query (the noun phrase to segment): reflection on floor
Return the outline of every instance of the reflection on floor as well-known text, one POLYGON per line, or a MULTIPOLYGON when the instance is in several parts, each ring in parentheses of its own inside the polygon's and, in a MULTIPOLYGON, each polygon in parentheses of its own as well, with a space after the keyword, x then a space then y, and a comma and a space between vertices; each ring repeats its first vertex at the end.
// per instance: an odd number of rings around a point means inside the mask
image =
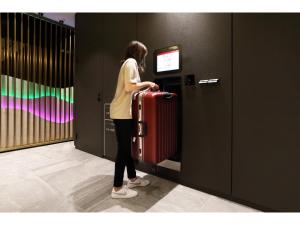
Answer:
POLYGON ((172 170, 179 171, 180 171, 181 167, 181 163, 179 162, 174 161, 170 160, 165 160, 157 164, 158 165, 162 167, 164 167, 172 170))
POLYGON ((114 212, 215 212, 255 212, 256 210, 195 190, 177 184, 170 181, 140 172, 138 172, 138 176, 144 176, 151 181, 151 185, 147 187, 137 189, 139 193, 138 197, 127 200, 118 200, 110 198, 114 168, 114 163, 110 161, 97 157, 75 149, 73 141, 57 144, 0 154, 0 212, 7 212, 114 212))

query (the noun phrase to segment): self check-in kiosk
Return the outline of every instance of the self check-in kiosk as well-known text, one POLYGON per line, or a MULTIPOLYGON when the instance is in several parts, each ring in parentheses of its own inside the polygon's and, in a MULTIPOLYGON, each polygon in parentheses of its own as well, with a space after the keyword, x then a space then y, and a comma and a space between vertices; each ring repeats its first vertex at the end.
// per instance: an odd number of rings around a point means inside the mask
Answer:
POLYGON ((168 74, 177 73, 181 71, 182 69, 182 50, 180 46, 181 45, 173 45, 175 46, 170 46, 168 47, 155 50, 153 56, 153 63, 154 67, 153 69, 155 74, 157 75, 168 74))
POLYGON ((171 46, 158 49, 153 52, 153 70, 155 78, 153 81, 159 85, 161 91, 176 93, 178 97, 177 112, 178 117, 177 124, 178 136, 177 152, 173 156, 169 158, 168 162, 164 162, 157 166, 159 166, 168 168, 172 170, 180 171, 181 164, 182 126, 182 92, 181 87, 182 79, 180 73, 182 70, 182 49, 180 45, 175 45, 171 46))

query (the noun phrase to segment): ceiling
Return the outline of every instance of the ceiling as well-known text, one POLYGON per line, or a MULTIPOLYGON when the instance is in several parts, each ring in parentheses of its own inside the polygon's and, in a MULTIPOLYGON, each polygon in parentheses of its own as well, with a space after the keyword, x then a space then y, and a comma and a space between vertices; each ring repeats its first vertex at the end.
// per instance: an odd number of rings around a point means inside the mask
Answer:
POLYGON ((63 20, 64 22, 64 24, 74 27, 75 27, 75 13, 43 13, 43 16, 56 21, 63 20))

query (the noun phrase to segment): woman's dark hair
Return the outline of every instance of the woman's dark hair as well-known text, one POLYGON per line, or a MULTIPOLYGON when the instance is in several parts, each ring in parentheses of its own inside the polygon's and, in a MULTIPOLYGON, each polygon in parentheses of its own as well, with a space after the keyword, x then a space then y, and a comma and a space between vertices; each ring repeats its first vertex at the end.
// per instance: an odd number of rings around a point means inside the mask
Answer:
POLYGON ((121 61, 123 62, 129 58, 133 58, 137 61, 139 72, 144 72, 146 66, 145 59, 146 56, 148 52, 147 47, 142 43, 138 41, 131 41, 128 46, 126 50, 124 59, 121 61))

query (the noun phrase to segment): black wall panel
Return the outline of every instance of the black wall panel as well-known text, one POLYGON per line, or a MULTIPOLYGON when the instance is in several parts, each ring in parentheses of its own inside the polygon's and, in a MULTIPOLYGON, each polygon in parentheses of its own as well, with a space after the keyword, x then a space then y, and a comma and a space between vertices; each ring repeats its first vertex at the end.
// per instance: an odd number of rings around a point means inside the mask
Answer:
POLYGON ((183 78, 188 74, 194 74, 196 79, 196 86, 192 87, 186 87, 182 85, 183 99, 183 125, 182 164, 182 170, 180 174, 180 178, 183 183, 195 187, 204 188, 218 192, 229 194, 231 189, 231 179, 230 175, 231 171, 231 63, 231 14, 200 14, 166 13, 164 14, 138 14, 137 21, 137 38, 147 46, 149 50, 149 54, 147 58, 147 71, 142 77, 143 80, 152 80, 160 76, 153 76, 153 60, 152 56, 155 49, 161 48, 176 44, 180 44, 183 52, 183 69, 181 73, 162 76, 179 76, 183 78), (222 81, 218 85, 204 86, 199 86, 197 82, 201 79, 208 79, 211 78, 218 78, 222 81))
POLYGON ((82 13, 76 13, 76 60, 75 91, 75 146, 79 149, 98 156, 103 156, 103 113, 101 95, 102 97, 103 69, 103 46, 101 40, 103 33, 103 21, 102 14, 82 13))
POLYGON ((233 178, 233 196, 274 210, 285 211, 300 211, 300 181, 299 176, 300 166, 299 162, 300 156, 299 146, 300 122, 300 93, 299 89, 300 77, 299 61, 300 57, 300 14, 235 14, 233 19, 234 67, 234 119, 233 178))

